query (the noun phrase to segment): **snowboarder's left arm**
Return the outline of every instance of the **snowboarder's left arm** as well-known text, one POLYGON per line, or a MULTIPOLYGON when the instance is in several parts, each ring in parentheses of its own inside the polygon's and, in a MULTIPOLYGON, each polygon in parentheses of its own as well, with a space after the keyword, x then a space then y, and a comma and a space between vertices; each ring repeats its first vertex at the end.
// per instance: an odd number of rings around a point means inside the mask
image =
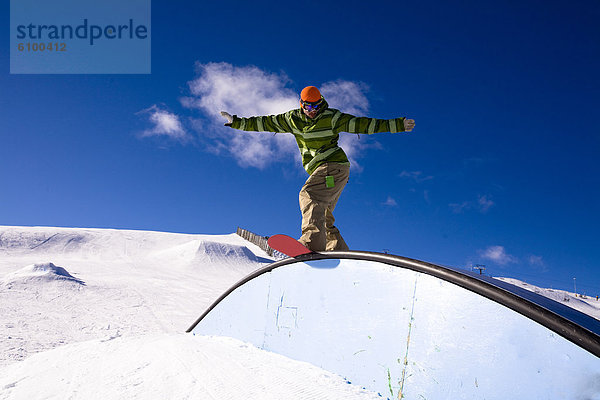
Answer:
POLYGON ((336 120, 335 125, 333 128, 335 132, 344 132, 362 134, 369 134, 387 132, 395 133, 402 132, 411 132, 415 125, 415 121, 412 119, 403 118, 385 119, 380 119, 364 117, 356 117, 349 114, 342 113, 336 120))

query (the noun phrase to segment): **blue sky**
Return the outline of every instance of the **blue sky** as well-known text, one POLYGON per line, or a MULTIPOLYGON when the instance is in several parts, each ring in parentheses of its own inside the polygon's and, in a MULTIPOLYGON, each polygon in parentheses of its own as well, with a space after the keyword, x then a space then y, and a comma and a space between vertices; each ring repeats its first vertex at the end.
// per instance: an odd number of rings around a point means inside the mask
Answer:
MULTIPOLYGON (((354 162, 350 180, 335 211, 338 226, 352 249, 382 251, 458 267, 484 263, 490 275, 515 277, 543 286, 572 289, 575 276, 578 290, 600 295, 600 251, 597 243, 600 220, 600 125, 598 121, 600 6, 594 1, 460 2, 226 2, 166 2, 152 1, 152 74, 143 75, 9 75, 9 49, 0 52, 3 71, 0 75, 0 224, 118 228, 213 234, 232 233, 238 225, 263 235, 283 233, 299 237, 298 191, 306 177, 289 136, 238 132, 222 126, 221 109, 240 115, 280 112, 296 106, 297 93, 306 85, 319 85, 333 108, 378 118, 409 117, 417 121, 411 134, 345 135, 342 142, 354 162)), ((2 5, 3 26, 9 27, 9 4, 2 5)), ((6 47, 9 33, 6 27, 0 34, 6 47)))

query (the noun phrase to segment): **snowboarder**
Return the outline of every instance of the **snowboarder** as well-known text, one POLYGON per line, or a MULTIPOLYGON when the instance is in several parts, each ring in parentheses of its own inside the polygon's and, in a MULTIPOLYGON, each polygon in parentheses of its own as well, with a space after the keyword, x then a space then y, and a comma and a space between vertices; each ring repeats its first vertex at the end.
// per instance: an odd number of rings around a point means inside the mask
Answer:
POLYGON ((300 93, 300 108, 291 110, 283 114, 242 118, 222 111, 221 115, 229 121, 225 125, 239 130, 265 132, 290 133, 294 135, 301 154, 303 167, 310 176, 300 191, 299 200, 302 215, 301 236, 298 241, 313 251, 349 250, 349 248, 334 224, 333 212, 343 189, 349 178, 349 162, 345 152, 338 146, 339 132, 370 134, 384 132, 398 133, 412 131, 415 125, 414 119, 398 118, 388 120, 354 116, 329 107, 327 102, 315 86, 307 86, 300 93))

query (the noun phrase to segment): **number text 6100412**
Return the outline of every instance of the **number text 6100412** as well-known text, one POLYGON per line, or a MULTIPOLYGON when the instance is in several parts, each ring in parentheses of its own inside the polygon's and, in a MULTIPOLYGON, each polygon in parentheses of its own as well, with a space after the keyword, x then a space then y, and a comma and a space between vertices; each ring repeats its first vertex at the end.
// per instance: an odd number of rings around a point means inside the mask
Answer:
POLYGON ((18 51, 23 52, 23 51, 28 52, 62 52, 67 51, 66 43, 52 42, 44 43, 29 42, 25 43, 18 43, 17 46, 18 51))

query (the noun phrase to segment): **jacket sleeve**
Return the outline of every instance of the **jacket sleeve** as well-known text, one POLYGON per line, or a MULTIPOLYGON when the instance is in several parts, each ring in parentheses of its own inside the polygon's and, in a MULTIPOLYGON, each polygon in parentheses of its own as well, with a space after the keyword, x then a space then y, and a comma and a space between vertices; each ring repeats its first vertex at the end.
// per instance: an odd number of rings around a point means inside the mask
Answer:
POLYGON ((287 113, 282 114, 263 116, 259 116, 244 118, 239 117, 236 115, 233 116, 233 121, 230 125, 232 128, 246 131, 267 132, 284 133, 293 131, 292 130, 288 122, 287 113))
POLYGON ((333 129, 335 133, 344 132, 362 134, 369 134, 385 132, 389 132, 393 133, 404 132, 404 118, 386 119, 380 119, 364 117, 356 117, 350 114, 340 113, 340 115, 335 117, 333 129))

